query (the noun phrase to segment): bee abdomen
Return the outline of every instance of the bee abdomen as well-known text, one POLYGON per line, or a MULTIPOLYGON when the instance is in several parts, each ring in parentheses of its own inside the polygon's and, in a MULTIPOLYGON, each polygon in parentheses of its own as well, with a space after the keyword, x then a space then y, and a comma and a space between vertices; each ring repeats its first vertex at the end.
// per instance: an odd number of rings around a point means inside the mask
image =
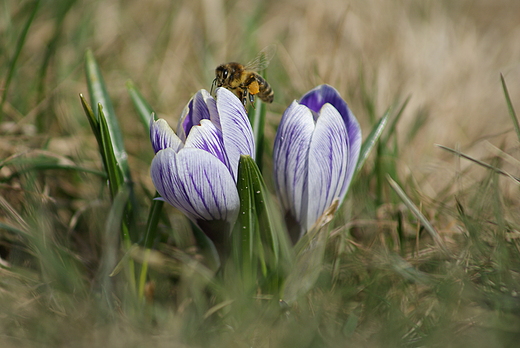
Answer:
POLYGON ((272 103, 274 98, 274 92, 268 83, 262 76, 258 75, 256 76, 259 87, 259 92, 257 96, 263 101, 267 103, 272 103))

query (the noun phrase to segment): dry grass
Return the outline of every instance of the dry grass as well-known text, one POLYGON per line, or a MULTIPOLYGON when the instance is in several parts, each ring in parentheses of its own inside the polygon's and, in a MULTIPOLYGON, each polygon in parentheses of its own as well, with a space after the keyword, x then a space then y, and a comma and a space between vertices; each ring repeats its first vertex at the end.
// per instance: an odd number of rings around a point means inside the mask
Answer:
MULTIPOLYGON (((379 346, 391 329, 398 333, 388 345, 440 344, 463 345, 463 338, 449 342, 446 335, 474 337, 476 347, 504 343, 518 331, 504 322, 518 322, 517 313, 495 313, 494 299, 483 300, 482 289, 501 290, 496 277, 518 284, 516 270, 496 269, 504 236, 508 248, 518 251, 517 201, 518 185, 506 180, 495 185, 488 172, 433 146, 439 142, 487 161, 499 155, 504 169, 519 177, 518 145, 498 76, 504 74, 513 103, 520 111, 520 3, 516 0, 398 0, 392 1, 364 0, 174 1, 59 0, 41 1, 20 56, 11 85, 7 87, 4 73, 0 72, 0 93, 8 87, 0 130, 0 160, 11 159, 11 155, 33 158, 47 152, 60 161, 102 170, 95 140, 79 105, 78 93, 87 94, 83 65, 85 49, 91 48, 101 67, 122 127, 136 188, 141 198, 145 189, 153 190, 148 170, 153 153, 125 89, 125 82, 131 78, 160 116, 174 124, 189 98, 200 88, 210 89, 215 65, 229 60, 248 61, 262 48, 274 43, 279 47, 266 76, 275 91, 275 102, 268 107, 267 135, 272 141, 279 118, 290 102, 318 84, 329 83, 340 91, 361 123, 365 135, 388 107, 411 99, 395 132, 399 150, 395 166, 413 198, 458 256, 451 265, 439 258, 427 239, 414 249, 418 223, 393 201, 375 207, 374 183, 359 183, 353 194, 363 198, 362 204, 344 207, 356 218, 332 240, 350 228, 353 237, 335 251, 339 259, 331 263, 343 282, 323 285, 298 306, 293 315, 273 324, 274 313, 266 311, 264 326, 251 326, 260 310, 242 316, 244 332, 224 332, 211 346, 237 346, 243 337, 257 337, 258 346, 282 346, 293 338, 305 346, 323 346, 337 329, 359 346, 379 346), (403 216, 408 248, 399 255, 417 270, 412 277, 428 276, 436 285, 405 282, 392 252, 399 252, 396 215, 403 216), (396 307, 413 325, 399 323, 383 332, 396 307), (286 334, 305 330, 315 324, 323 342, 314 342, 312 329, 306 335, 286 334), (481 235, 472 237, 471 224, 481 224, 481 235), (467 210, 458 215, 453 193, 467 210), (498 187, 501 197, 492 196, 498 187), (501 214, 506 222, 495 221, 501 214)), ((45 251, 38 236, 28 248, 14 233, 0 231, 0 263, 12 256, 19 269, 0 268, 0 299, 9 304, 1 313, 0 337, 28 337, 27 347, 45 343, 54 346, 101 344, 170 346, 186 329, 197 343, 198 324, 206 329, 207 322, 191 324, 190 302, 175 303, 176 313, 158 305, 154 313, 160 323, 151 337, 142 321, 150 318, 124 313, 126 303, 121 303, 122 318, 115 324, 105 327, 90 308, 96 300, 84 294, 68 293, 66 276, 60 279, 59 301, 46 291, 45 276, 34 276, 35 265, 23 263, 24 255, 45 251), (40 326, 42 312, 58 324, 40 326), (74 321, 70 336, 57 331, 74 321), (82 327, 94 322, 99 327, 82 333, 82 327)), ((71 248, 41 264, 59 271, 61 256, 78 263, 68 271, 78 273, 77 285, 92 279, 100 260, 102 222, 85 223, 106 212, 107 201, 99 202, 99 177, 56 170, 43 178, 33 199, 52 207, 44 232, 65 239, 71 248)), ((0 66, 5 72, 33 3, 7 0, 0 5, 0 66)), ((27 192, 17 179, 7 180, 17 168, 3 165, 0 171, 2 197, 14 211, 23 211, 27 192)), ((157 288, 163 303, 178 295, 171 288, 157 288)), ((17 218, 2 212, 0 222, 11 222, 17 218)), ((343 342, 334 337, 330 346, 342 346, 343 342)), ((171 214, 175 226, 180 215, 171 214)))

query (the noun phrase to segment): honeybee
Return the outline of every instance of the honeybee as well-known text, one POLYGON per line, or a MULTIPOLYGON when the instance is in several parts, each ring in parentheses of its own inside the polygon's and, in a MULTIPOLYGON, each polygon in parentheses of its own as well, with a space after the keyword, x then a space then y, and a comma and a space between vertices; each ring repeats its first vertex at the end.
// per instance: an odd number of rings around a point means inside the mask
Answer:
POLYGON ((263 102, 272 103, 274 96, 274 92, 266 80, 256 72, 265 69, 276 52, 276 46, 270 45, 262 50, 255 59, 245 65, 235 62, 231 62, 219 65, 214 72, 216 76, 212 83, 211 94, 215 87, 223 87, 233 92, 242 102, 245 108, 248 101, 254 106, 254 99, 257 95, 263 102))

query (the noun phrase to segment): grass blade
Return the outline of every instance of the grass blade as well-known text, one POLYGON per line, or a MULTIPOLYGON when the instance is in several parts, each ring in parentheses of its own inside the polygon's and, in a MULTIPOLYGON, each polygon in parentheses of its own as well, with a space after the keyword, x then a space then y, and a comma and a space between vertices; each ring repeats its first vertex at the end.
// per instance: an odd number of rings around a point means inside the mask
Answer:
MULTIPOLYGON (((109 132, 112 143, 114 155, 117 162, 121 168, 123 176, 126 182, 131 182, 130 174, 127 159, 127 155, 124 146, 123 138, 113 105, 107 91, 105 83, 98 65, 91 50, 87 50, 85 58, 85 67, 88 87, 91 100, 91 105, 95 106, 99 104, 103 105, 106 120, 106 124, 109 132)), ((96 111, 95 116, 99 117, 99 114, 95 108, 96 111)))
POLYGON ((148 134, 149 132, 150 120, 151 114, 155 112, 150 105, 139 91, 135 86, 132 81, 127 81, 126 86, 131 99, 138 113, 140 120, 148 134))
POLYGON ((360 171, 367 159, 376 144, 381 136, 388 122, 390 112, 389 108, 374 127, 362 145, 361 148, 355 175, 360 171))
POLYGON ((386 144, 388 143, 392 135, 395 134, 397 125, 403 114, 405 109, 409 102, 411 98, 409 95, 404 102, 394 118, 392 120, 388 127, 388 130, 386 138, 382 141, 386 144))
POLYGON ((12 59, 11 59, 7 73, 7 76, 4 84, 3 89, 2 97, 0 101, 0 124, 3 120, 3 106, 7 97, 8 92, 11 81, 14 75, 15 68, 22 49, 26 41, 27 34, 39 8, 40 0, 35 0, 32 5, 32 10, 19 37, 12 59))
MULTIPOLYGON (((103 246, 98 276, 98 280, 103 299, 110 308, 113 300, 111 275, 117 264, 118 240, 119 233, 118 232, 124 224, 122 223, 125 209, 129 198, 129 191, 127 187, 123 186, 123 188, 115 195, 112 206, 110 210, 109 215, 106 221, 102 244, 103 246)), ((129 277, 133 281, 133 277, 129 277)), ((135 285, 131 288, 135 289, 135 285)))
POLYGON ((255 109, 250 108, 249 117, 252 126, 254 139, 255 140, 256 148, 255 160, 258 167, 261 172, 262 168, 262 161, 264 145, 264 130, 266 109, 266 105, 262 101, 257 98, 256 107, 255 109))
POLYGON ((501 73, 500 75, 501 81, 508 108, 509 113, 512 119, 513 124, 519 140, 520 142, 520 126, 517 116, 516 118, 516 113, 512 104, 505 80, 503 75, 501 73))
POLYGON ((113 200, 124 183, 123 174, 118 164, 109 129, 101 104, 98 104, 99 129, 101 138, 101 143, 100 150, 102 151, 109 180, 109 185, 113 200))
POLYGON ((440 148, 457 155, 461 157, 469 160, 481 166, 491 170, 497 173, 505 176, 508 177, 514 181, 518 183, 520 183, 520 178, 513 175, 499 168, 495 167, 477 159, 476 159, 458 151, 442 145, 437 144, 436 146, 440 147, 440 148))
POLYGON ((332 221, 339 206, 339 201, 336 199, 317 221, 308 233, 303 236, 294 247, 296 255, 296 261, 294 266, 291 270, 284 285, 283 294, 283 298, 284 302, 290 305, 300 297, 312 289, 316 283, 323 268, 323 261, 328 238, 328 224, 332 221))
POLYGON ((436 230, 426 218, 419 210, 415 204, 411 200, 397 183, 387 174, 387 179, 393 189, 412 213, 419 219, 421 223, 429 233, 437 246, 447 255, 450 255, 450 253, 446 247, 444 242, 436 230))

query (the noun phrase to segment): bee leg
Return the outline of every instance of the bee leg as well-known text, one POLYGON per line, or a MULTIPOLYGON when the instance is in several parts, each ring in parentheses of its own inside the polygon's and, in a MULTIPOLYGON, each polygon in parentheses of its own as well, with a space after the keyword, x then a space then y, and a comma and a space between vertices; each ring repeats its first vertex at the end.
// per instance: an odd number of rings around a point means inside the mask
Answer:
POLYGON ((212 83, 210 91, 210 95, 214 96, 213 95, 213 91, 215 88, 217 83, 217 79, 215 78, 212 83))
POLYGON ((242 93, 242 97, 241 99, 244 106, 245 107, 246 107, 247 101, 247 97, 248 93, 247 89, 244 89, 242 93))
POLYGON ((255 99, 253 98, 255 98, 253 94, 248 93, 249 99, 249 101, 251 105, 253 108, 254 110, 255 106, 254 103, 255 99))

